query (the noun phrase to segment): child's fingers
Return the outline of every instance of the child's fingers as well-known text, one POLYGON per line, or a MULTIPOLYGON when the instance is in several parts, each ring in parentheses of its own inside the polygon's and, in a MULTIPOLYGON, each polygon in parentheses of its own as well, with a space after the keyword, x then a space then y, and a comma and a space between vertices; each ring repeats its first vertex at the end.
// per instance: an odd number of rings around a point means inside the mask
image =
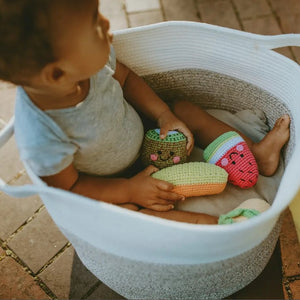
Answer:
POLYGON ((163 191, 172 191, 174 187, 174 185, 173 184, 166 181, 155 179, 157 188, 163 191))
POLYGON ((190 138, 188 138, 187 149, 187 155, 189 156, 191 153, 193 149, 194 145, 194 138, 193 136, 190 138))
POLYGON ((189 130, 185 133, 184 133, 187 138, 187 152, 188 156, 190 155, 194 145, 194 138, 191 132, 189 130))
POLYGON ((176 193, 172 192, 169 192, 161 191, 158 193, 158 197, 161 199, 174 202, 178 201, 182 201, 186 198, 185 197, 176 193))
POLYGON ((151 176, 151 175, 159 170, 158 168, 152 165, 149 166, 142 171, 143 172, 145 176, 151 176))
POLYGON ((190 130, 186 127, 185 126, 183 127, 178 128, 178 132, 179 131, 184 134, 187 139, 187 145, 186 147, 188 156, 190 155, 194 145, 194 137, 190 130))
POLYGON ((169 131, 168 128, 162 127, 160 129, 160 139, 165 139, 169 131))

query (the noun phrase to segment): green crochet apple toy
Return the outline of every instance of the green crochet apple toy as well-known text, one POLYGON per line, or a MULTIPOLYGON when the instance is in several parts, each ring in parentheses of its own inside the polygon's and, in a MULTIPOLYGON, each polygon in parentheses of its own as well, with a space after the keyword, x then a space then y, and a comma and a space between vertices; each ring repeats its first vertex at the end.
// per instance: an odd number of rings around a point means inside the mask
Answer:
POLYGON ((185 136, 180 132, 176 131, 169 131, 165 139, 160 139, 160 129, 152 129, 147 132, 145 136, 142 148, 142 153, 141 158, 144 165, 147 166, 151 164, 155 166, 160 169, 174 165, 184 163, 187 161, 187 149, 186 151, 187 140, 185 136))

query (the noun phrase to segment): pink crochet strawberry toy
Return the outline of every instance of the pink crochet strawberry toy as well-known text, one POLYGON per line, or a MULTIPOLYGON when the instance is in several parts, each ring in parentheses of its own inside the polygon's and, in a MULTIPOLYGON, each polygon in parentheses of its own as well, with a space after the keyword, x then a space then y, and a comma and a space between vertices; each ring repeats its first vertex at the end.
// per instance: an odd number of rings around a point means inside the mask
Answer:
POLYGON ((210 144, 207 147, 204 151, 204 159, 208 162, 216 165, 226 170, 228 174, 228 180, 229 182, 242 188, 249 188, 255 185, 259 176, 257 164, 253 155, 248 146, 242 137, 236 132, 231 131, 225 133, 220 136, 210 144))

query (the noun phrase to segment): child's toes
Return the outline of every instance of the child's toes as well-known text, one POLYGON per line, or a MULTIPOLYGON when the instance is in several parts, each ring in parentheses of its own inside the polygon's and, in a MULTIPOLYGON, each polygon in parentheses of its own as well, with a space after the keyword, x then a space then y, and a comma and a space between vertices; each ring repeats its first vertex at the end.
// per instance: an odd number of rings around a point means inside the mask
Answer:
POLYGON ((279 129, 288 129, 290 122, 290 118, 288 114, 286 114, 282 116, 276 121, 275 126, 276 127, 279 129))

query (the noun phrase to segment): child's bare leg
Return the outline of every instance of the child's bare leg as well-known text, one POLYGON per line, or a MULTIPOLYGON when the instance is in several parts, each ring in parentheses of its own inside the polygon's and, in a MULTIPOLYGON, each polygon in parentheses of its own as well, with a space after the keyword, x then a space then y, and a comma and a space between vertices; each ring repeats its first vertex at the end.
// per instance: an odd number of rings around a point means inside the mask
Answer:
POLYGON ((164 212, 156 211, 149 209, 141 209, 139 212, 146 214, 151 215, 162 218, 176 221, 181 222, 197 224, 218 224, 218 219, 217 217, 205 214, 183 211, 172 210, 164 212))
POLYGON ((151 215, 162 218, 176 221, 181 222, 197 224, 217 224, 218 222, 218 218, 216 217, 205 214, 190 212, 173 210, 161 212, 143 208, 141 210, 137 205, 129 203, 125 203, 127 204, 123 204, 117 205, 124 208, 135 211, 138 211, 145 214, 151 215))
POLYGON ((140 209, 137 205, 129 203, 125 203, 127 204, 123 204, 117 205, 124 208, 135 211, 138 211, 145 214, 151 215, 162 218, 176 221, 181 222, 197 224, 217 224, 218 222, 218 218, 216 217, 205 214, 182 211, 179 211, 173 210, 162 212, 144 208, 140 209))
POLYGON ((188 101, 180 101, 175 104, 174 113, 188 126, 195 136, 196 141, 202 149, 206 148, 209 144, 222 134, 229 131, 236 131, 242 136, 248 145, 256 159, 260 173, 266 176, 270 176, 274 174, 278 166, 280 157, 280 151, 289 138, 289 129, 290 119, 288 115, 284 115, 276 121, 275 125, 271 131, 267 133, 263 140, 258 143, 254 143, 253 141, 237 130, 210 115, 198 106, 188 101))

